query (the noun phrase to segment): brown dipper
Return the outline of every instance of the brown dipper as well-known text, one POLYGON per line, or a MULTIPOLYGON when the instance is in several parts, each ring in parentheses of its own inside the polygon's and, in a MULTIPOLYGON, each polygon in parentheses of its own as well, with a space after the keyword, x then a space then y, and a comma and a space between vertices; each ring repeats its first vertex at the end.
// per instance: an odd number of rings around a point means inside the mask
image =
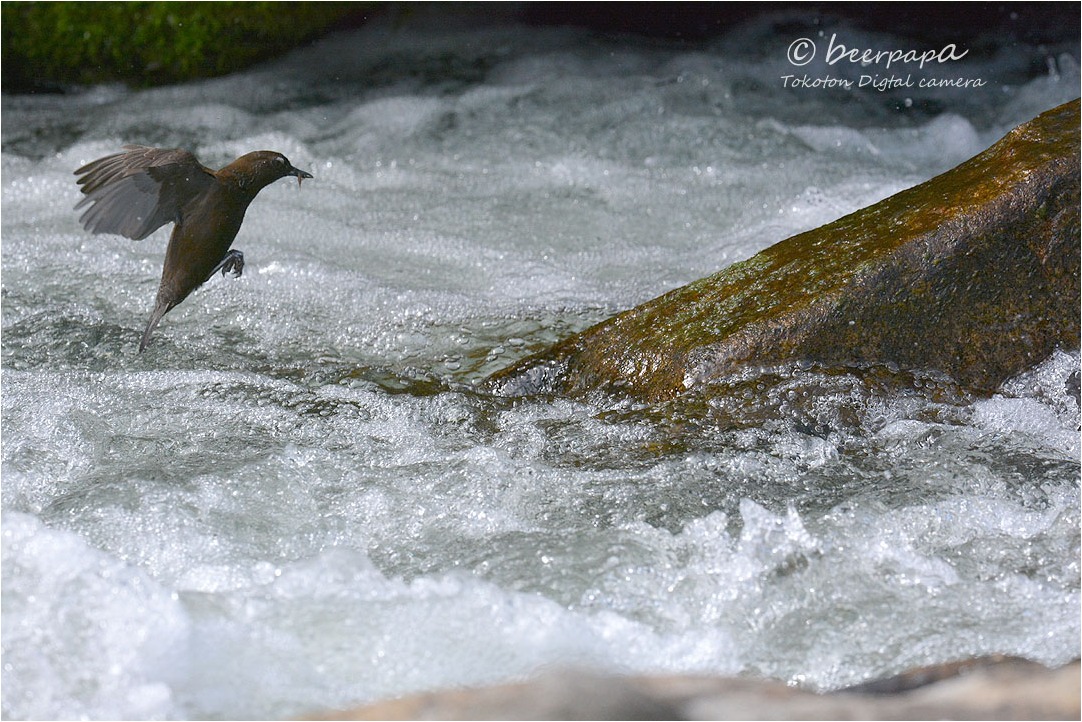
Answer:
POLYGON ((248 205, 265 186, 283 177, 312 178, 310 174, 296 168, 281 154, 270 150, 247 153, 216 172, 202 165, 191 152, 181 149, 163 149, 127 144, 122 152, 93 161, 75 171, 84 197, 74 208, 91 204, 79 220, 90 233, 114 233, 139 241, 167 223, 176 222, 167 248, 157 300, 138 348, 141 354, 162 317, 218 271, 240 277, 244 264, 242 252, 229 249, 240 228, 248 205))

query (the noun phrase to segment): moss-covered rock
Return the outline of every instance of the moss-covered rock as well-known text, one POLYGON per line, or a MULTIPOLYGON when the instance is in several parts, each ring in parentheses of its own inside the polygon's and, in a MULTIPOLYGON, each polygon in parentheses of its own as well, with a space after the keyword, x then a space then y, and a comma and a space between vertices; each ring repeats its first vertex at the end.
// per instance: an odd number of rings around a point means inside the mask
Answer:
POLYGON ((1048 356, 1056 347, 1078 348, 1080 335, 1079 102, 1070 102, 1018 127, 989 149, 948 172, 827 225, 782 241, 745 261, 620 314, 491 376, 488 388, 503 394, 621 392, 649 400, 662 400, 734 373, 743 367, 806 361, 838 366, 884 364, 943 373, 976 393, 991 393, 1004 380, 1048 356))
POLYGON ((339 24, 362 16, 374 3, 272 2, 127 2, 105 3, 67 2, 5 2, 2 6, 2 81, 5 93, 58 88, 71 84, 123 82, 138 86, 154 85, 226 74, 274 56, 309 41, 339 24))

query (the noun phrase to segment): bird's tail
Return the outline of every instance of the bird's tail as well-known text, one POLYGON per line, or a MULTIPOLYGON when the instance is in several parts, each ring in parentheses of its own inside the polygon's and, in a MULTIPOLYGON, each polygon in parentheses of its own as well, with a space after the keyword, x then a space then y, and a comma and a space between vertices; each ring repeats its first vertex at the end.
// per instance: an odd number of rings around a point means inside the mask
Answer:
POLYGON ((148 344, 151 335, 163 316, 174 306, 159 299, 150 317, 144 332, 142 338, 139 348, 139 353, 142 353, 148 344))

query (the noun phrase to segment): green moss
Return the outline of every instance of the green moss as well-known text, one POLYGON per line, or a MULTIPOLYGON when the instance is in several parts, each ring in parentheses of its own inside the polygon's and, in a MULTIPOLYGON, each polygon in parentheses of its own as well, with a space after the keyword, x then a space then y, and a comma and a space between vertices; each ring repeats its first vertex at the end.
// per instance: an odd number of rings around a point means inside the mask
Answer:
POLYGON ((3 2, 2 7, 2 82, 5 93, 101 82, 124 82, 140 87, 225 74, 285 52, 335 28, 339 24, 362 16, 375 3, 273 2, 3 2))

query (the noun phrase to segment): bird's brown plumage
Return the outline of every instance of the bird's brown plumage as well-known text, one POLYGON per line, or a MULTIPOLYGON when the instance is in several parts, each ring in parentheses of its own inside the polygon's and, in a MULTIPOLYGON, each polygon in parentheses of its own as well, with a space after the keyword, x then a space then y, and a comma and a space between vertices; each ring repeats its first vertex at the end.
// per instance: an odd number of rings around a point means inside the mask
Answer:
POLYGON ((229 249, 240 228, 247 207, 263 187, 283 177, 312 178, 310 174, 293 167, 283 155, 269 150, 247 153, 216 172, 200 164, 193 154, 183 149, 163 149, 127 144, 122 152, 93 161, 75 171, 84 197, 75 207, 89 206, 79 220, 90 233, 113 233, 139 241, 167 223, 175 223, 166 253, 157 299, 140 344, 141 353, 160 319, 217 271, 233 270, 239 276, 244 261, 241 252, 229 249))

